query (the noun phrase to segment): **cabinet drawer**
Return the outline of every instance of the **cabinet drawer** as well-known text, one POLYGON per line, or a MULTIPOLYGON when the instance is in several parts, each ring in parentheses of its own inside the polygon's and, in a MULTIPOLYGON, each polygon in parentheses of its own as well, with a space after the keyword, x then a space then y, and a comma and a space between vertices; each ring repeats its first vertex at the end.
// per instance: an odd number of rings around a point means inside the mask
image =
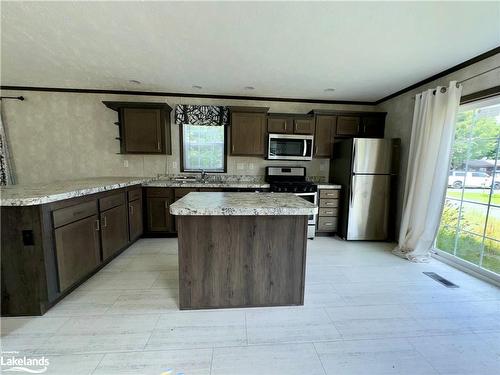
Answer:
POLYGON ((52 213, 53 219, 54 228, 56 228, 67 224, 84 218, 93 215, 97 213, 97 200, 91 201, 68 207, 53 211, 52 213))
POLYGON ((142 189, 140 188, 135 188, 137 189, 129 190, 128 193, 128 201, 133 201, 138 199, 141 198, 142 194, 142 189))
POLYGON ((319 216, 322 217, 334 217, 338 216, 338 208, 320 208, 319 211, 319 216))
POLYGON ((328 208, 334 207, 338 207, 339 200, 337 199, 320 199, 320 202, 319 207, 330 207, 328 208))
POLYGON ((146 189, 146 196, 149 197, 158 197, 173 198, 173 189, 171 188, 153 187, 151 187, 146 189))
POLYGON ((108 210, 108 209, 121 205, 125 203, 125 192, 110 195, 99 199, 99 203, 100 211, 108 210))
POLYGON ((337 230, 337 218, 335 217, 319 217, 318 222, 318 231, 327 232, 332 232, 337 230))
POLYGON ((322 189, 324 190, 320 190, 320 198, 335 198, 333 199, 339 198, 339 190, 329 189, 322 189))

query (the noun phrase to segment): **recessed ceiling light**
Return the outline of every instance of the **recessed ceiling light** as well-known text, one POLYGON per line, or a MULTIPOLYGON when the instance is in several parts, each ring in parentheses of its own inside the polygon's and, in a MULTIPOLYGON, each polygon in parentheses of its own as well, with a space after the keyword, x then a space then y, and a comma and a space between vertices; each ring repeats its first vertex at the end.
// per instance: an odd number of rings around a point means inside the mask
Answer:
POLYGON ((141 82, 137 80, 129 80, 130 83, 137 84, 141 84, 141 82))
POLYGON ((252 86, 245 86, 244 89, 247 90, 253 90, 256 88, 252 86))
POLYGON ((193 85, 192 88, 197 89, 202 89, 202 86, 197 85, 193 85))
POLYGON ((323 90, 326 92, 332 92, 336 90, 333 88, 327 88, 323 90))

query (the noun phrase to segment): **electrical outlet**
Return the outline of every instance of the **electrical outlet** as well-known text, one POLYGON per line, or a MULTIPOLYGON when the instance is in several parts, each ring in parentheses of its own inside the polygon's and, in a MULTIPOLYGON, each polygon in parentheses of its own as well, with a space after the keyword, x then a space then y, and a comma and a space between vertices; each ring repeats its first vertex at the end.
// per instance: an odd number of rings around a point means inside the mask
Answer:
POLYGON ((249 163, 248 166, 249 171, 250 170, 254 170, 255 166, 254 163, 249 163))
POLYGON ((177 168, 177 163, 178 162, 174 161, 172 163, 172 168, 175 169, 177 168))
POLYGON ((128 160, 125 159, 123 162, 124 167, 127 168, 129 167, 129 163, 128 160))
POLYGON ((326 171, 327 167, 327 163, 321 162, 320 165, 320 171, 326 171))

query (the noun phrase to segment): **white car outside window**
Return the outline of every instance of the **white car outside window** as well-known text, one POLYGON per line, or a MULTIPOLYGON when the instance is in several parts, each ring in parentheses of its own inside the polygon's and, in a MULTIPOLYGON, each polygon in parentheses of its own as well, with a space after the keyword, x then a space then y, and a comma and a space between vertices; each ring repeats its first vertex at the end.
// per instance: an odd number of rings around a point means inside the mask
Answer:
POLYGON ((449 175, 448 182, 448 186, 459 189, 463 187, 470 188, 487 188, 491 187, 492 181, 492 177, 484 172, 472 172, 456 171, 452 171, 449 175))

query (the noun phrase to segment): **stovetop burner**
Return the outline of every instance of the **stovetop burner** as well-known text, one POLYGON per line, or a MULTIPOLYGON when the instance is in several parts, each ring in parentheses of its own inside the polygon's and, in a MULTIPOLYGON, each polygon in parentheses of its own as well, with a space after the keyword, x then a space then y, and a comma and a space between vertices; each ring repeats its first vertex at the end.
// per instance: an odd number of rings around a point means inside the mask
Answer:
POLYGON ((289 192, 294 193, 317 192, 317 186, 313 183, 309 181, 306 181, 306 167, 266 167, 266 181, 270 183, 270 190, 273 192, 289 192))

